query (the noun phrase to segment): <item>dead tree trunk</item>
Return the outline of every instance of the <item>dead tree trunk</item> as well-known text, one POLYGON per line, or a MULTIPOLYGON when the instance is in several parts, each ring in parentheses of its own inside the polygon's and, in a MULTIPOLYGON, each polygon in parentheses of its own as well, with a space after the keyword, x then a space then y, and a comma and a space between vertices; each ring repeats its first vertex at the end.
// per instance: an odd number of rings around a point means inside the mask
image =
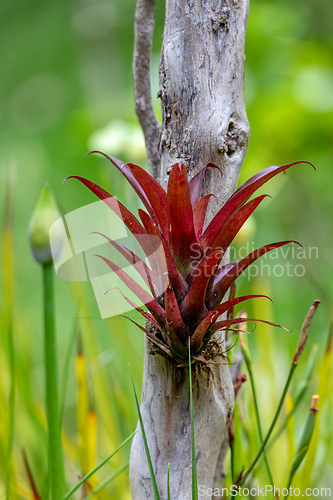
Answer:
MULTIPOLYGON (((206 173, 204 193, 213 192, 218 198, 218 205, 212 203, 211 215, 222 205, 235 189, 249 139, 249 127, 245 111, 243 81, 244 45, 249 0, 166 0, 165 24, 160 64, 160 96, 162 105, 162 123, 160 127, 153 112, 150 91, 150 60, 151 42, 154 24, 154 0, 138 0, 135 31, 134 78, 137 113, 145 135, 148 160, 151 171, 166 188, 169 170, 177 161, 186 164, 190 178, 209 162, 219 165, 223 171, 222 179, 215 168, 206 173)), ((147 344, 145 358, 141 409, 161 499, 166 500, 168 463, 170 463, 171 500, 186 500, 191 498, 191 445, 188 374, 186 370, 177 368, 160 355, 152 355, 147 344)), ((212 498, 205 489, 222 483, 223 460, 225 451, 223 443, 232 413, 234 401, 233 390, 228 365, 212 366, 211 370, 200 370, 194 390, 196 450, 198 473, 198 483, 201 487, 201 498, 212 498)), ((139 431, 133 441, 130 465, 131 488, 134 500, 154 499, 141 435, 139 431)))

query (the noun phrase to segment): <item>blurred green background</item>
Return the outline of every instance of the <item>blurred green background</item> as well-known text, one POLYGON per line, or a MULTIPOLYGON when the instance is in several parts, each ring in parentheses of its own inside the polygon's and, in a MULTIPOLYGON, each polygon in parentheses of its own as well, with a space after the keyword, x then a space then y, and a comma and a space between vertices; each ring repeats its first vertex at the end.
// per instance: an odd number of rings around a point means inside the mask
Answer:
MULTIPOLYGON (((28 223, 42 185, 46 180, 51 186, 64 214, 96 199, 76 181, 62 182, 69 175, 81 175, 101 184, 131 209, 139 204, 116 170, 111 168, 104 158, 83 156, 91 149, 98 148, 123 160, 146 165, 142 135, 135 115, 131 72, 135 0, 84 0, 48 2, 6 1, 1 3, 0 58, 2 68, 0 86, 1 105, 0 122, 0 208, 2 218, 8 176, 15 178, 14 245, 14 336, 16 359, 16 415, 14 449, 14 498, 29 498, 27 477, 23 467, 22 450, 27 451, 31 467, 41 489, 45 474, 46 441, 44 436, 41 277, 40 269, 31 257, 27 236, 28 223)), ((305 164, 297 166, 269 184, 264 191, 275 196, 260 209, 236 243, 242 246, 247 238, 257 246, 273 241, 295 239, 305 247, 307 258, 300 260, 287 258, 293 269, 300 263, 306 269, 303 276, 270 276, 267 267, 263 276, 239 280, 239 293, 254 290, 270 294, 275 304, 249 312, 285 325, 292 333, 259 327, 249 339, 256 363, 257 384, 263 396, 261 402, 265 428, 273 411, 306 312, 315 298, 322 301, 311 331, 310 345, 317 341, 321 357, 326 347, 332 316, 332 225, 333 207, 332 184, 333 137, 333 7, 330 0, 301 0, 272 2, 251 0, 246 43, 245 81, 247 110, 251 128, 251 141, 241 174, 241 182, 267 166, 306 160, 316 165, 317 173, 305 164), (309 247, 317 247, 319 252, 308 259, 309 247)), ((120 318, 101 320, 89 282, 79 288, 57 279, 57 320, 60 371, 63 367, 78 316, 85 365, 83 391, 97 415, 95 446, 84 464, 79 450, 86 438, 80 414, 84 400, 80 400, 78 367, 75 374, 73 358, 70 364, 63 425, 68 481, 74 485, 77 471, 95 465, 135 429, 136 418, 128 367, 129 362, 139 390, 143 363, 143 338, 140 332, 120 318)), ((312 484, 329 484, 333 465, 332 440, 332 382, 329 376, 325 386, 327 398, 319 426, 317 463, 312 484)), ((2 320, 0 344, 0 481, 5 482, 8 419, 6 414, 10 384, 6 329, 2 320)), ((152 64, 153 95, 158 91, 158 61, 163 28, 164 2, 158 0, 152 64)), ((109 486, 107 498, 130 498, 126 473, 109 486)), ((128 449, 114 463, 107 466, 99 480, 126 461, 128 449)), ((320 375, 320 362, 310 390, 317 392, 320 375)), ((285 477, 284 463, 276 463, 277 477, 285 477)), ((244 452, 244 460, 256 449, 254 441, 244 452)), ((279 260, 266 260, 272 265, 286 266, 282 255, 279 260)), ((303 423, 309 399, 299 417, 303 423)), ((296 419, 295 435, 299 437, 299 427, 296 419)), ((313 467, 306 464, 309 477, 313 467)), ((159 114, 156 98, 154 104, 159 114)))

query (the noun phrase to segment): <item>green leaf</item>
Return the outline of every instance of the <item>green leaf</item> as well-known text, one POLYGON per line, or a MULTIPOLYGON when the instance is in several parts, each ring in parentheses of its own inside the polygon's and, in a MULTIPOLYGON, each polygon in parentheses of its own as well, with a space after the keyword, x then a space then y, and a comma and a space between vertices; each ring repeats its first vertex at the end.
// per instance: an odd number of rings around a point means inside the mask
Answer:
POLYGON ((167 500, 171 500, 170 487, 170 464, 168 464, 167 481, 167 500))
POLYGON ((294 457, 290 468, 289 481, 289 485, 290 487, 293 478, 303 461, 307 453, 313 435, 317 413, 318 411, 316 407, 316 404, 320 396, 313 396, 312 405, 309 412, 304 428, 297 450, 294 457))
POLYGON ((280 414, 292 380, 297 365, 292 363, 290 369, 287 380, 284 387, 279 403, 271 424, 267 433, 261 444, 260 448, 255 457, 251 463, 249 467, 244 473, 241 479, 239 484, 243 485, 247 478, 250 474, 254 468, 264 452, 268 442, 275 427, 280 414))
POLYGON ((153 487, 154 497, 155 500, 160 500, 160 496, 158 490, 156 480, 152 463, 149 451, 148 444, 146 436, 143 422, 139 404, 137 395, 132 374, 131 375, 131 376, 133 387, 138 415, 139 420, 141 429, 142 436, 144 444, 147 460, 153 487))
POLYGON ((195 448, 195 444, 194 421, 193 401, 192 386, 192 382, 191 359, 191 353, 190 342, 189 344, 189 375, 190 397, 190 402, 191 424, 192 448, 192 500, 198 500, 198 493, 197 470, 196 461, 195 448))
POLYGON ((122 448, 133 438, 137 431, 135 431, 112 453, 98 465, 93 469, 76 484, 63 498, 63 500, 66 500, 70 498, 88 479, 100 469, 122 448))
POLYGON ((87 496, 86 496, 84 500, 89 500, 98 493, 106 486, 122 473, 125 470, 129 467, 129 463, 126 463, 111 474, 103 481, 87 496))
POLYGON ((77 321, 72 331, 68 344, 66 352, 65 361, 64 365, 61 379, 60 392, 60 412, 59 423, 61 428, 63 415, 66 399, 67 390, 69 375, 70 366, 74 350, 75 342, 77 336, 78 326, 77 321))

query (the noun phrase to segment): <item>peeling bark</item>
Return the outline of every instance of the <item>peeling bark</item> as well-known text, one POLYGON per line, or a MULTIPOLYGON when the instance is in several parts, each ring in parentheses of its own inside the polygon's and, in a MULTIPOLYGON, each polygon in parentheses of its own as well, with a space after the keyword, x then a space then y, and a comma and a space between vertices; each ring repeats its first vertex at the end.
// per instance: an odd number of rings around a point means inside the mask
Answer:
MULTIPOLYGON (((207 217, 211 218, 235 189, 249 139, 249 127, 245 110, 243 85, 244 43, 249 0, 166 0, 165 27, 160 62, 160 96, 162 107, 162 122, 158 148, 160 159, 158 179, 166 189, 169 171, 176 162, 184 162, 191 178, 209 161, 222 167, 223 177, 214 168, 207 172, 202 195, 212 192, 218 196, 218 206, 213 203, 207 217)), ((164 357, 152 355, 146 341, 141 409, 161 499, 167 500, 167 467, 170 462, 171 500, 191 500, 191 446, 188 369, 176 367, 164 357)), ((223 447, 233 409, 234 393, 228 365, 211 365, 210 370, 202 369, 198 372, 194 388, 196 452, 199 484, 207 489, 222 483, 223 469, 220 462, 224 452, 223 447)), ((133 441, 130 464, 131 489, 134 500, 148 500, 154 498, 141 435, 139 431, 133 441)), ((203 494, 199 498, 210 499, 211 495, 203 494)), ((148 148, 148 156, 155 153, 148 148)))

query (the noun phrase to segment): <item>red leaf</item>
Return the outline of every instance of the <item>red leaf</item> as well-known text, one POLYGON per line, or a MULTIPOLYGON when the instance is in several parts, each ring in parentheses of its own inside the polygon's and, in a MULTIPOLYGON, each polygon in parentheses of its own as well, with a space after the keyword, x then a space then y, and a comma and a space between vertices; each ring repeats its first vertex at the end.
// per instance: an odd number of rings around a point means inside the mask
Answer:
POLYGON ((219 170, 222 177, 222 172, 220 168, 216 165, 212 163, 208 163, 204 168, 189 181, 189 186, 191 201, 192 206, 194 206, 199 202, 200 194, 202 186, 203 179, 207 168, 215 168, 219 170))
POLYGON ((140 258, 133 252, 123 245, 116 242, 105 235, 99 232, 94 232, 91 234, 98 234, 105 238, 112 246, 118 250, 121 255, 126 258, 126 259, 135 269, 142 278, 150 290, 155 299, 158 294, 157 285, 153 274, 151 270, 141 258, 140 258))
POLYGON ((138 312, 147 320, 151 322, 162 334, 163 336, 163 332, 162 328, 165 324, 160 325, 151 313, 145 311, 139 306, 129 298, 123 294, 123 293, 117 286, 106 291, 105 294, 114 289, 118 290, 129 305, 138 312))
POLYGON ((254 262, 263 255, 268 252, 275 249, 287 244, 291 243, 295 243, 299 245, 299 243, 293 240, 289 240, 270 244, 260 247, 238 262, 227 265, 230 266, 226 273, 223 273, 215 284, 214 284, 211 297, 208 303, 208 310, 215 305, 217 301, 220 302, 228 289, 233 282, 243 273, 248 266, 254 262))
POLYGON ((311 163, 304 161, 299 161, 283 166, 272 166, 265 169, 255 175, 242 185, 227 201, 220 211, 216 215, 207 228, 202 236, 201 243, 204 248, 210 245, 210 243, 217 231, 229 218, 233 213, 251 197, 253 193, 269 180, 279 173, 286 170, 295 164, 306 163, 313 166, 311 163))
POLYGON ((223 296, 220 296, 218 287, 216 286, 221 280, 235 264, 235 262, 224 265, 216 270, 208 285, 206 295, 206 303, 208 310, 210 310, 221 302, 223 296))
POLYGON ((172 324, 178 337, 180 341, 186 345, 187 341, 190 336, 190 331, 184 323, 178 304, 171 282, 165 292, 165 307, 167 323, 172 324))
MULTIPOLYGON (((193 352, 199 352, 203 346, 203 342, 208 331, 221 315, 229 309, 234 306, 249 299, 263 297, 268 298, 267 296, 261 295, 249 295, 240 297, 227 301, 208 312, 204 316, 191 337, 191 353, 193 347, 193 352)), ((233 321, 231 320, 225 320, 228 321, 233 321)))
POLYGON ((72 178, 79 180, 82 183, 99 198, 108 205, 115 214, 123 221, 126 226, 134 236, 141 234, 147 234, 143 227, 132 213, 113 196, 105 190, 96 184, 82 177, 78 176, 68 176, 65 180, 72 178))
MULTIPOLYGON (((157 268, 156 259, 156 253, 158 253, 158 249, 156 249, 156 242, 163 239, 160 232, 157 230, 155 235, 159 236, 159 240, 152 241, 152 240, 147 234, 145 229, 131 212, 114 197, 98 185, 84 178, 77 176, 71 176, 67 178, 75 178, 81 182, 110 207, 115 214, 121 219, 140 244, 149 261, 153 271, 157 279, 161 276, 163 277, 164 268, 157 268)), ((163 287, 163 282, 159 288, 159 294, 165 291, 167 284, 163 287)))
POLYGON ((267 195, 262 195, 252 200, 237 210, 226 222, 222 227, 216 229, 216 231, 208 247, 203 247, 204 251, 211 254, 214 250, 218 249, 224 254, 227 249, 230 245, 238 232, 254 211, 267 195))
POLYGON ((233 319, 216 322, 212 327, 211 336, 217 331, 229 326, 233 324, 238 324, 244 322, 248 322, 252 321, 255 322, 259 322, 267 324, 271 326, 278 327, 284 329, 285 331, 289 331, 288 329, 281 325, 266 320, 250 318, 235 318, 233 319))
POLYGON ((186 324, 191 325, 196 322, 199 317, 204 314, 206 309, 205 304, 206 290, 209 282, 213 274, 221 259, 221 252, 218 251, 208 256, 204 256, 199 266, 195 270, 189 292, 181 303, 180 307, 182 315, 186 324))
MULTIPOLYGON (((186 360, 188 356, 188 351, 186 347, 186 343, 184 343, 180 340, 175 328, 172 322, 170 324, 167 320, 166 324, 167 336, 167 341, 168 345, 173 352, 182 359, 186 360)), ((189 336, 187 339, 188 340, 189 336)))
POLYGON ((160 324, 164 324, 166 317, 164 309, 156 302, 150 294, 139 285, 136 281, 117 265, 112 262, 107 258, 99 255, 95 255, 102 259, 117 275, 126 285, 139 299, 143 304, 145 304, 150 311, 154 316, 159 323, 160 324))
POLYGON ((249 179, 241 186, 237 189, 229 199, 236 198, 238 199, 238 203, 243 203, 257 190, 264 184, 269 180, 279 173, 286 170, 291 167, 295 165, 304 163, 312 166, 316 170, 312 163, 305 161, 298 161, 286 165, 280 166, 272 166, 265 169, 259 172, 249 179))
MULTIPOLYGON (((211 325, 208 329, 202 341, 201 350, 206 346, 213 334, 220 330, 228 328, 232 325, 238 324, 251 321, 264 323, 272 326, 281 328, 287 331, 290 331, 281 325, 268 321, 259 319, 247 318, 233 318, 235 319, 224 320, 211 325)), ((192 343, 192 338, 191 341, 192 343)))
POLYGON ((211 197, 213 196, 216 198, 214 194, 208 194, 202 198, 194 205, 193 210, 193 216, 195 233, 198 240, 201 238, 206 214, 208 205, 211 197))
MULTIPOLYGON (((177 300, 182 300, 188 291, 188 286, 184 278, 177 267, 174 259, 167 244, 156 226, 153 221, 147 213, 140 209, 139 210, 139 214, 147 233, 160 238, 163 248, 163 255, 159 258, 166 262, 168 274, 177 297, 177 300)), ((163 277, 167 280, 167 275, 163 277)), ((167 287, 167 283, 164 289, 165 291, 167 287)), ((165 268, 164 261, 162 266, 165 268)))
POLYGON ((163 235, 167 242, 169 232, 167 216, 167 195, 162 187, 149 173, 139 166, 130 163, 126 164, 120 161, 116 158, 99 151, 93 151, 90 153, 97 153, 101 154, 111 161, 126 178, 142 201, 148 212, 155 222, 159 225, 163 235))
POLYGON ((141 326, 133 320, 126 316, 122 316, 125 318, 129 320, 134 324, 142 331, 146 334, 148 338, 173 359, 178 362, 180 361, 176 355, 161 341, 153 334, 147 329, 141 326))
POLYGON ((169 240, 171 252, 178 267, 185 278, 191 270, 191 262, 195 254, 195 250, 200 249, 199 243, 196 237, 194 228, 193 215, 186 169, 185 165, 176 164, 172 169, 170 173, 168 185, 168 199, 169 233, 169 240))

